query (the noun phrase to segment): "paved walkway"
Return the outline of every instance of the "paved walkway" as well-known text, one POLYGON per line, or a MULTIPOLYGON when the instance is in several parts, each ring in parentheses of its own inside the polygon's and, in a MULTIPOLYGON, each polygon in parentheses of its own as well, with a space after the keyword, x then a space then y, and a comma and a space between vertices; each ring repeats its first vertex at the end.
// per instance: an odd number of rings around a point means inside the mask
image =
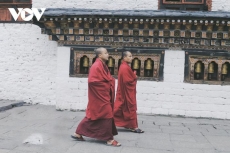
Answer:
POLYGON ((24 106, 16 107, 0 112, 0 153, 230 153, 230 120, 199 119, 191 118, 182 118, 159 116, 152 116, 138 115, 139 125, 146 132, 143 134, 132 133, 122 128, 118 128, 119 135, 115 137, 122 145, 122 147, 114 147, 106 146, 104 142, 93 139, 87 138, 85 142, 80 142, 73 140, 70 136, 74 131, 79 122, 84 116, 85 112, 56 111, 54 106, 34 105, 22 105, 24 106))

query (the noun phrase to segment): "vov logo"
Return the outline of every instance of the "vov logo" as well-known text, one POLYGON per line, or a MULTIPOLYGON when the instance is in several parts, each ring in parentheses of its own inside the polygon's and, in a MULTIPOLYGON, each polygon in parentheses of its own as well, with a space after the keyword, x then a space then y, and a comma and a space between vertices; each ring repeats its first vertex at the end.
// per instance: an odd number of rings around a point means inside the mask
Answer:
POLYGON ((32 19, 34 16, 34 14, 37 19, 39 21, 46 9, 47 8, 41 8, 41 14, 37 8, 31 8, 33 9, 27 8, 18 8, 18 14, 14 8, 8 8, 11 14, 15 21, 17 21, 17 20, 20 14, 22 19, 22 20, 27 21, 33 20, 32 19), (30 15, 27 15, 28 14, 30 15))

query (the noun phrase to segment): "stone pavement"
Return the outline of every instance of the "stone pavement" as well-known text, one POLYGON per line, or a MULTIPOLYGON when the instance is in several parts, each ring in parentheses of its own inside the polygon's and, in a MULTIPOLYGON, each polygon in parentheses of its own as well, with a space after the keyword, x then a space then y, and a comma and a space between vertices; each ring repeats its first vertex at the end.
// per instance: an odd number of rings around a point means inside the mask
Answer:
POLYGON ((73 134, 79 122, 84 116, 85 112, 56 111, 54 106, 34 105, 24 104, 23 106, 14 108, 0 112, 0 153, 119 153, 198 153, 230 153, 230 120, 199 119, 193 118, 184 118, 165 116, 156 116, 138 115, 139 126, 146 132, 143 134, 139 134, 133 133, 121 128, 118 128, 119 135, 114 138, 122 143, 122 147, 114 147, 106 146, 103 141, 98 141, 87 137, 85 142, 79 142, 72 139, 69 135, 73 134))

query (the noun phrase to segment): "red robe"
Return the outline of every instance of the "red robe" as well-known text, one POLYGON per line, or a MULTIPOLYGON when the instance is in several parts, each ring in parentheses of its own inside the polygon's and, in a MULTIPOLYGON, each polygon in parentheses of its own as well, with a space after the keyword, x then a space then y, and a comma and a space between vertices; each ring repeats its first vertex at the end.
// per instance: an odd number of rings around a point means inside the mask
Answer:
POLYGON ((136 95, 136 89, 137 77, 134 73, 131 68, 124 60, 120 66, 118 76, 118 84, 116 98, 114 106, 114 119, 116 126, 130 128, 136 128, 138 127, 137 122, 137 115, 136 110, 137 112, 136 95))
POLYGON ((89 75, 88 78, 88 104, 86 112, 86 117, 92 120, 103 119, 109 118, 113 118, 113 110, 112 110, 114 102, 115 90, 115 80, 111 75, 106 65, 101 62, 100 59, 97 59, 90 69, 89 75))
POLYGON ((88 103, 86 111, 86 117, 81 121, 76 130, 76 133, 89 137, 107 141, 113 139, 113 135, 117 135, 117 131, 114 123, 113 116, 113 108, 115 92, 115 80, 111 75, 109 71, 107 66, 99 59, 97 59, 94 63, 90 69, 89 75, 88 78, 88 103))

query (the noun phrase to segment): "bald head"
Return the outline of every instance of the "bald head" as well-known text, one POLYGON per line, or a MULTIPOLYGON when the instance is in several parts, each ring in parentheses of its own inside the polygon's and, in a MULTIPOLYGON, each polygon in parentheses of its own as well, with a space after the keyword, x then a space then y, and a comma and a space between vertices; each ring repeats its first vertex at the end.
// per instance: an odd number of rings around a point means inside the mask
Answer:
POLYGON ((103 54, 101 53, 107 49, 105 48, 102 47, 95 49, 95 53, 96 57, 99 57, 99 54, 103 54))
POLYGON ((130 64, 131 62, 132 64, 132 55, 130 51, 125 51, 122 53, 122 57, 123 61, 124 61, 130 64))
POLYGON ((125 51, 123 52, 122 53, 122 59, 123 59, 129 55, 130 54, 132 53, 129 51, 125 51))
POLYGON ((97 58, 100 58, 103 62, 104 60, 104 62, 108 60, 109 55, 106 48, 101 47, 96 49, 95 48, 95 53, 97 58))

